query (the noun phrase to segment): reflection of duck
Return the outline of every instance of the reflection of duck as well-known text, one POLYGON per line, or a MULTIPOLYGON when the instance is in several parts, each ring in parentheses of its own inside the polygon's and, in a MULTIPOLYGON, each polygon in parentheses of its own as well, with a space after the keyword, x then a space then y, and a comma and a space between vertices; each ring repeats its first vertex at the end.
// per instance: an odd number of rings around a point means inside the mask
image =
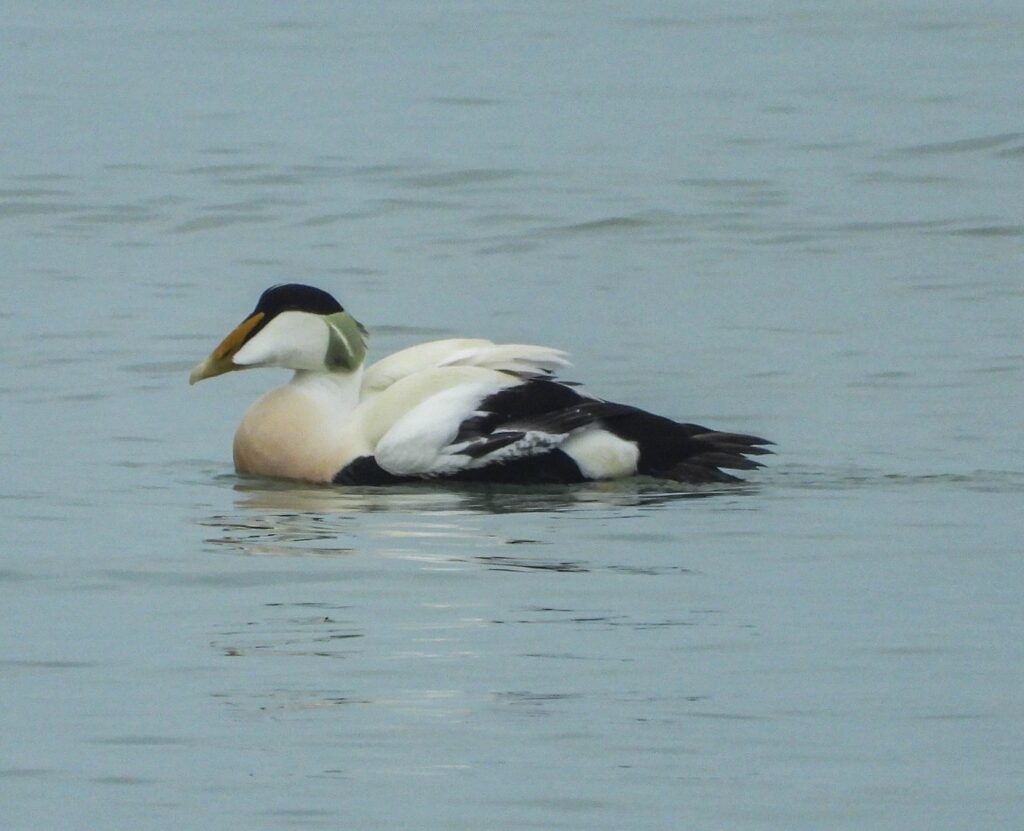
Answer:
POLYGON ((190 383, 235 370, 256 367, 283 367, 296 371, 290 382, 266 394, 249 407, 234 437, 234 461, 238 472, 281 478, 345 484, 388 484, 416 479, 545 483, 574 482, 645 474, 695 483, 737 481, 723 469, 751 469, 761 466, 747 456, 768 453, 766 440, 753 436, 713 431, 586 395, 549 377, 568 363, 563 352, 545 347, 465 339, 438 340, 400 351, 364 369, 366 331, 328 292, 291 283, 265 290, 253 312, 191 373, 190 383))
POLYGON ((324 518, 381 513, 419 516, 435 514, 445 515, 453 523, 461 522, 457 517, 476 514, 528 514, 537 512, 602 510, 609 511, 659 508, 681 500, 702 499, 725 495, 750 494, 748 489, 737 490, 733 485, 682 489, 669 487, 663 481, 633 477, 575 484, 515 484, 499 487, 486 483, 449 481, 431 482, 418 481, 383 487, 329 488, 280 480, 247 478, 236 480, 232 487, 235 494, 234 505, 240 516, 311 517, 317 522, 324 518))

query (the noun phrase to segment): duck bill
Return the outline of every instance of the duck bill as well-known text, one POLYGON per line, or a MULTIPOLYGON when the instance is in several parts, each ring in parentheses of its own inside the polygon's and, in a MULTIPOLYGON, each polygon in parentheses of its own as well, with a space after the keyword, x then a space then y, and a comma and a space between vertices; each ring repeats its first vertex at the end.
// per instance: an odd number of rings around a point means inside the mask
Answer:
POLYGON ((189 383, 192 385, 202 380, 224 374, 231 371, 246 368, 233 362, 233 358, 253 331, 260 323, 264 317, 264 312, 258 312, 253 314, 231 331, 211 353, 207 358, 195 366, 189 375, 189 383))

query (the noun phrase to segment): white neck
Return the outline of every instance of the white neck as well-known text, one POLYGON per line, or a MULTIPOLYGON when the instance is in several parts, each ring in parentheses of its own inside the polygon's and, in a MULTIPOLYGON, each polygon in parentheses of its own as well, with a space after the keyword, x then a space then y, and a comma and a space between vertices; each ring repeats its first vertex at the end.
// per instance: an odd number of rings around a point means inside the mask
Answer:
POLYGON ((317 404, 330 412, 333 418, 346 418, 358 405, 364 367, 361 365, 351 372, 339 371, 296 370, 288 386, 316 400, 317 404))

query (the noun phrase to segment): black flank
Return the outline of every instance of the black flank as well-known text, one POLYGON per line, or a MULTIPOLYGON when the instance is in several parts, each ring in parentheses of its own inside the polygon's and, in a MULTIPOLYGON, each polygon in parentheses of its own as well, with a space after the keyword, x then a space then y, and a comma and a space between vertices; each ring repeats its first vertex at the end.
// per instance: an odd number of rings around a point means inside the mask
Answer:
POLYGON ((502 463, 498 463, 479 469, 464 470, 453 476, 444 478, 462 482, 486 482, 504 484, 573 484, 586 481, 575 462, 563 451, 556 449, 538 455, 518 458, 502 463))
POLYGON ((410 481, 414 481, 414 477, 401 477, 391 474, 379 466, 373 456, 363 456, 357 458, 344 467, 333 477, 332 482, 339 485, 364 486, 392 485, 410 481))
MULTIPOLYGON (((470 482, 486 482, 504 484, 571 484, 585 481, 577 465, 568 455, 557 449, 540 455, 516 459, 479 469, 463 471, 452 476, 442 477, 447 481, 470 482)), ((377 486, 398 484, 423 480, 419 477, 399 477, 384 471, 372 456, 364 456, 356 459, 336 474, 331 481, 335 484, 350 486, 377 486)))

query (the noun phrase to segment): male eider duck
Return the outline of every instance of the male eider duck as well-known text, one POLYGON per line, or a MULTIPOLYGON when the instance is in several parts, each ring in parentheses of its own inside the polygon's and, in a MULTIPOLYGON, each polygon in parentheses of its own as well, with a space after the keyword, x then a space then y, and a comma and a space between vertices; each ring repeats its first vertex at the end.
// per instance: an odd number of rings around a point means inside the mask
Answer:
POLYGON ((327 292, 304 284, 276 285, 263 293, 255 309, 190 373, 190 384, 231 371, 259 367, 279 367, 295 370, 290 382, 263 395, 245 413, 234 439, 234 467, 241 474, 350 485, 378 485, 426 479, 512 483, 569 483, 645 475, 692 483, 740 481, 724 470, 760 468, 749 456, 768 453, 766 439, 681 423, 629 406, 596 398, 553 379, 553 372, 569 365, 564 352, 546 347, 466 339, 439 340, 404 349, 364 369, 366 330, 327 292))

